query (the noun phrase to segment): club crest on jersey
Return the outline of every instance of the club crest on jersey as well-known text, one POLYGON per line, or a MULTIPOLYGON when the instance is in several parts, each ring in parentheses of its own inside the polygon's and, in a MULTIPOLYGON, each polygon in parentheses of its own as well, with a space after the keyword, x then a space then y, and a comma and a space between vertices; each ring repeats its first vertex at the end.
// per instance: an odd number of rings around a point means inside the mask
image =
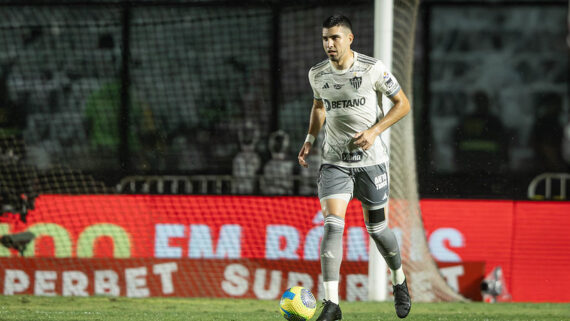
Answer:
POLYGON ((350 83, 357 91, 360 86, 361 86, 362 82, 362 77, 357 77, 355 76, 354 78, 350 79, 350 83))

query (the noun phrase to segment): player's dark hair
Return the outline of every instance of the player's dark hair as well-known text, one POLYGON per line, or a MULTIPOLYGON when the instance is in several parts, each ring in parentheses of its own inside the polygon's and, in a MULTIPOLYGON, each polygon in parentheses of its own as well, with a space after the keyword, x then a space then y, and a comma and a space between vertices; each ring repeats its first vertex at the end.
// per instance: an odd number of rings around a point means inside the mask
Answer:
POLYGON ((324 20, 322 27, 327 29, 330 28, 337 26, 342 26, 348 28, 351 32, 352 30, 352 25, 350 21, 346 16, 338 14, 331 16, 324 20))

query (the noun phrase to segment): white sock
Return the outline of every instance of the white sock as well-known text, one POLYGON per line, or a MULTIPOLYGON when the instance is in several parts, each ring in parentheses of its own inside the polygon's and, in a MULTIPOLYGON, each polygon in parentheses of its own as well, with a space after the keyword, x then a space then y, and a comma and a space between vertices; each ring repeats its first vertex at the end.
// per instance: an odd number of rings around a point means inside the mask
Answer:
POLYGON ((323 283, 325 294, 325 300, 327 300, 331 301, 336 304, 339 304, 338 289, 338 287, 339 281, 325 281, 323 283))
POLYGON ((399 269, 393 270, 391 268, 391 273, 390 275, 392 284, 395 285, 402 284, 405 280, 405 275, 403 271, 402 267, 401 265, 399 269))

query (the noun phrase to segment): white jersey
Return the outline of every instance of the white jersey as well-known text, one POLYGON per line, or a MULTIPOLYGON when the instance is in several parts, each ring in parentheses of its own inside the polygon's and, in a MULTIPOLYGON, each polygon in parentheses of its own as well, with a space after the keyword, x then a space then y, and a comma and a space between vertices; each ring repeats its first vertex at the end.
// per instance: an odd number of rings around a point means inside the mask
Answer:
POLYGON ((380 120, 383 116, 379 103, 382 94, 390 98, 399 92, 400 86, 395 78, 379 60, 354 52, 354 63, 349 69, 341 71, 334 68, 328 59, 312 67, 309 72, 309 80, 316 100, 322 100, 325 108, 326 119, 324 128, 325 132, 325 137, 322 147, 322 164, 332 164, 344 167, 362 167, 379 164, 388 161, 387 148, 379 135, 374 142, 373 146, 366 151, 353 144, 355 134, 370 128, 380 120))

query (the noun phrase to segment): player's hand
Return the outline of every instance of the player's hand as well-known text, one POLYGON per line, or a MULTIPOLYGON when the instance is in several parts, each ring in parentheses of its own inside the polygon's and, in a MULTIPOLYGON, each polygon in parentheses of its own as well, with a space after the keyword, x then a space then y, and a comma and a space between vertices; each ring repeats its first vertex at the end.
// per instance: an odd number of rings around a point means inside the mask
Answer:
POLYGON ((355 142, 354 140, 354 145, 363 149, 363 150, 367 150, 372 147, 373 144, 377 136, 371 129, 369 129, 355 134, 354 136, 355 142))
POLYGON ((305 142, 302 147, 300 151, 298 156, 298 160, 300 165, 306 168, 308 168, 308 162, 307 164, 306 158, 308 155, 310 151, 312 144, 308 142, 305 142))

